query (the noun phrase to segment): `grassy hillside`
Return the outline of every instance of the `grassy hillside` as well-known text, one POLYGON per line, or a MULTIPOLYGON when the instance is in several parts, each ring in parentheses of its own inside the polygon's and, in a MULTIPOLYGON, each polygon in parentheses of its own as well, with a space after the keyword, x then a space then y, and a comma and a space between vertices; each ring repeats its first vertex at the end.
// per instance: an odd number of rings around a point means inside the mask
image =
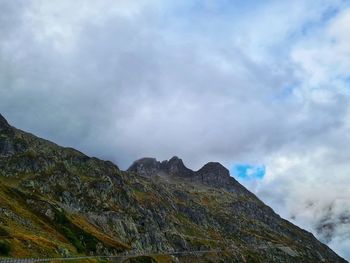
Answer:
MULTIPOLYGON (((221 253, 212 253, 177 256, 181 262, 345 262, 326 246, 319 242, 309 233, 282 219, 252 194, 235 183, 235 188, 211 186, 211 179, 204 183, 182 179, 181 175, 172 178, 159 176, 143 177, 136 173, 120 171, 113 163, 91 158, 73 149, 62 147, 11 127, 5 121, 0 122, 0 257, 56 257, 78 255, 111 255, 126 251, 150 253, 156 262, 172 262, 174 257, 162 255, 162 251, 221 250, 221 253)), ((215 174, 212 164, 206 171, 215 174)))

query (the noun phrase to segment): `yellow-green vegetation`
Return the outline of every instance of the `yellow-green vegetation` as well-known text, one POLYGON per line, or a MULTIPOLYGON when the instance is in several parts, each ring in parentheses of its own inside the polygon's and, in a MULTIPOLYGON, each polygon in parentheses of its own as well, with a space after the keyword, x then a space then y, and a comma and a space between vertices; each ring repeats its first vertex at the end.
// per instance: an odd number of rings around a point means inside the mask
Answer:
POLYGON ((144 192, 140 190, 136 189, 134 192, 135 197, 138 201, 142 202, 146 202, 150 199, 149 198, 146 192, 144 192))
POLYGON ((137 257, 132 257, 124 261, 124 263, 158 263, 153 257, 149 256, 139 256, 137 257))
POLYGON ((155 259, 157 263, 173 263, 174 261, 172 257, 173 256, 167 255, 152 255, 153 256, 151 257, 155 259))
POLYGON ((62 235, 54 230, 45 220, 29 209, 19 192, 7 187, 3 183, 0 186, 0 205, 2 212, 0 215, 0 219, 3 223, 0 238, 8 243, 11 248, 11 256, 22 257, 39 255, 37 254, 44 252, 44 255, 59 255, 54 251, 59 247, 66 247, 71 250, 74 250, 62 235))
POLYGON ((96 252, 96 247, 99 242, 110 248, 119 251, 123 251, 130 248, 130 247, 106 235, 97 228, 88 222, 82 217, 73 214, 71 219, 64 212, 54 208, 54 217, 53 221, 44 215, 40 215, 33 207, 28 206, 26 200, 33 198, 41 198, 34 195, 24 193, 14 188, 13 189, 13 179, 8 181, 10 186, 5 184, 5 179, 0 185, 0 207, 3 211, 0 215, 0 220, 4 223, 0 227, 0 254, 15 257, 52 256, 62 256, 58 251, 64 249, 73 255, 81 253, 88 254, 91 252, 96 252))
MULTIPOLYGON (((112 263, 112 260, 103 258, 89 258, 87 259, 71 259, 67 262, 72 263, 112 263)), ((51 260, 50 263, 62 263, 62 261, 60 260, 51 260)))
MULTIPOLYGON (((55 144, 15 129, 8 125, 0 115, 0 257, 64 257, 94 255, 111 255, 130 250, 148 255, 130 259, 125 262, 243 262, 247 263, 276 262, 298 263, 303 262, 321 262, 324 258, 326 262, 343 263, 341 259, 311 235, 282 219, 230 176, 227 169, 217 163, 209 163, 195 173, 185 167, 180 159, 176 158, 161 163, 151 158, 146 158, 140 166, 145 173, 138 172, 138 163, 134 165, 135 170, 121 171, 111 162, 91 158, 73 149, 60 147, 55 144), (200 251, 204 253, 168 255, 168 251, 200 251), (146 175, 155 173, 155 177, 146 175)), ((107 262, 97 258, 80 260, 75 262, 107 262)))
POLYGON ((78 214, 73 214, 72 213, 71 218, 72 223, 78 226, 87 233, 89 233, 93 236, 95 237, 103 243, 108 246, 119 250, 130 250, 131 248, 130 246, 119 241, 112 237, 108 236, 108 235, 103 233, 95 226, 90 223, 82 216, 78 214))

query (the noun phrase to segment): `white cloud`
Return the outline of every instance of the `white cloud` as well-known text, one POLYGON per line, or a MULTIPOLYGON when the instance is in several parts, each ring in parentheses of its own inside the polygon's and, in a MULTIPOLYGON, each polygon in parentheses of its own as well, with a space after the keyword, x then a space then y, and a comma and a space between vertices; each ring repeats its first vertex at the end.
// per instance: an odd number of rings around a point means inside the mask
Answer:
MULTIPOLYGON (((350 143, 349 86, 349 28, 350 10, 344 0, 246 2, 216 1, 111 1, 19 1, 0 1, 0 111, 17 127, 28 130, 64 145, 74 146, 93 155, 114 160, 124 168, 139 157, 152 156, 163 159, 176 155, 181 156, 190 167, 197 168, 207 161, 220 161, 228 166, 234 163, 261 163, 267 166, 265 179, 250 186, 278 212, 316 233, 318 223, 325 219, 336 222, 347 210, 350 194, 346 187, 349 182, 350 167, 348 163, 350 152, 346 146, 350 143), (332 215, 326 211, 331 205, 332 215)), ((342 222, 335 230, 330 245, 344 255, 349 238, 348 224, 342 222)))
POLYGON ((304 103, 302 118, 310 122, 310 126, 315 125, 320 121, 317 113, 322 114, 329 113, 329 119, 334 121, 333 125, 329 124, 322 126, 320 133, 314 134, 306 141, 302 141, 302 136, 296 137, 296 141, 286 144, 277 152, 267 157, 268 172, 265 180, 257 191, 267 202, 276 207, 288 218, 292 218, 298 224, 314 232, 322 240, 328 243, 338 252, 349 259, 349 253, 344 244, 348 243, 350 233, 349 221, 341 222, 341 218, 349 216, 350 192, 346 186, 349 180, 350 168, 347 161, 350 155, 345 146, 350 142, 349 133, 349 71, 348 73, 349 63, 348 57, 350 48, 348 35, 349 29, 350 9, 345 9, 336 16, 322 28, 319 28, 309 35, 297 42, 291 51, 291 59, 296 64, 297 76, 301 83, 297 94, 304 103), (324 228, 321 232, 319 227, 326 223, 334 224, 330 232, 324 228), (271 187, 282 188, 273 194, 267 192, 271 187), (310 118, 306 118, 310 114, 310 118))

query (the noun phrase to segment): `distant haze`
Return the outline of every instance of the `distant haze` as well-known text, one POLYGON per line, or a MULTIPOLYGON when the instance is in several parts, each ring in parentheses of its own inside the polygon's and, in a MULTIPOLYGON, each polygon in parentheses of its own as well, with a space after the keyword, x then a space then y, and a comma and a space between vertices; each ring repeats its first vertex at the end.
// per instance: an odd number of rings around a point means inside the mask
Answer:
POLYGON ((309 230, 340 254, 350 259, 350 100, 350 1, 333 0, 285 1, 171 0, 103 1, 69 0, 0 0, 0 112, 15 126, 65 146, 71 146, 92 155, 113 161, 125 170, 133 160, 146 156, 154 157, 161 160, 177 155, 192 169, 197 169, 208 161, 219 161, 233 171, 238 167, 259 168, 265 175, 247 179, 243 175, 240 180, 284 217, 309 230), (316 229, 322 223, 333 223, 331 238, 316 229))

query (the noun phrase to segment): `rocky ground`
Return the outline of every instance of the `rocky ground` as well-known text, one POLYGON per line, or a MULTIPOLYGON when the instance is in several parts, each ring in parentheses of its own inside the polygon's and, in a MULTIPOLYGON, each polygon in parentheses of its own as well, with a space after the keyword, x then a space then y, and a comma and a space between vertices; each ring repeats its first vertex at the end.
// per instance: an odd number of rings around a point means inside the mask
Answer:
POLYGON ((192 171, 184 166, 183 162, 177 157, 161 162, 151 158, 145 158, 137 161, 126 171, 122 171, 113 163, 89 157, 71 148, 64 148, 14 128, 0 115, 0 255, 12 257, 39 257, 104 254, 110 255, 125 252, 152 252, 154 262, 331 262, 346 262, 325 245, 320 242, 311 234, 283 219, 230 176, 228 170, 218 163, 209 163, 198 171, 192 171), (220 252, 182 256, 162 256, 162 251, 188 251, 191 250, 220 250, 220 252))

